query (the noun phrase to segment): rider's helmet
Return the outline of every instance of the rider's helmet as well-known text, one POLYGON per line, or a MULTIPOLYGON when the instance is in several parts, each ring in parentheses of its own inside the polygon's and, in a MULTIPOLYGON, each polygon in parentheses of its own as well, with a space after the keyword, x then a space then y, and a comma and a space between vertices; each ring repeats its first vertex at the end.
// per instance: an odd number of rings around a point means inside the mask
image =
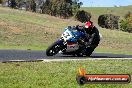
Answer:
POLYGON ((87 31, 93 29, 94 26, 93 25, 91 21, 89 21, 85 23, 84 26, 84 27, 87 31))

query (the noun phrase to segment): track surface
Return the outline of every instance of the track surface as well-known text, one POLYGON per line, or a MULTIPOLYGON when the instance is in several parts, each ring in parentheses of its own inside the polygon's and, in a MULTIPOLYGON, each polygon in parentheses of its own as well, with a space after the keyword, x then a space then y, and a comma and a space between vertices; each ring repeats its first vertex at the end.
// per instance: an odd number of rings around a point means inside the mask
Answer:
MULTIPOLYGON (((30 61, 35 61, 37 60, 48 59, 46 60, 51 59, 85 59, 89 57, 78 57, 68 56, 60 54, 55 55, 57 56, 48 57, 45 55, 45 51, 40 51, 26 50, 0 50, 0 62, 12 61, 13 59, 13 61, 17 60, 30 61)), ((99 53, 93 53, 90 58, 109 58, 107 59, 112 58, 123 58, 132 59, 132 55, 128 55, 114 54, 99 53)))

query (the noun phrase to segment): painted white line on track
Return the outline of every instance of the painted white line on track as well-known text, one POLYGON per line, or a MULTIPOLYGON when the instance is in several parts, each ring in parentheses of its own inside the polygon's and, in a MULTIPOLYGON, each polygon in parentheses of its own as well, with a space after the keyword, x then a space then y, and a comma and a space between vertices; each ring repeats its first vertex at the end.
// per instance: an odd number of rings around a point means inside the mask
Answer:
POLYGON ((43 62, 59 62, 72 61, 82 61, 89 60, 93 60, 91 59, 43 59, 43 62))
POLYGON ((5 63, 10 62, 59 62, 72 61, 80 61, 93 60, 132 60, 132 58, 88 58, 84 59, 44 59, 30 60, 14 60, 0 61, 1 62, 5 63))
POLYGON ((4 63, 17 62, 39 62, 44 60, 40 59, 37 59, 39 60, 13 60, 1 61, 0 62, 4 63))
POLYGON ((93 60, 108 60, 106 59, 111 60, 118 60, 116 59, 125 60, 132 60, 132 58, 89 58, 85 59, 42 59, 44 63, 45 62, 59 62, 72 61, 80 61, 93 60))

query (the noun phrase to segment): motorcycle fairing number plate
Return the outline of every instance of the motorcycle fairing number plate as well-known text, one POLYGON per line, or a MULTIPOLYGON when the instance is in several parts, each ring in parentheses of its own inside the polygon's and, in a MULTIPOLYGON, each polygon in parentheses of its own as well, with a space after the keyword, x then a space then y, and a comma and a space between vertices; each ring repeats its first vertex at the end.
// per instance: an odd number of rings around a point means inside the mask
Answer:
POLYGON ((79 48, 78 44, 69 44, 71 45, 67 45, 67 52, 75 51, 75 50, 79 49, 79 48))
POLYGON ((67 29, 62 35, 61 37, 65 40, 63 41, 65 41, 71 38, 72 38, 72 36, 71 32, 67 29))

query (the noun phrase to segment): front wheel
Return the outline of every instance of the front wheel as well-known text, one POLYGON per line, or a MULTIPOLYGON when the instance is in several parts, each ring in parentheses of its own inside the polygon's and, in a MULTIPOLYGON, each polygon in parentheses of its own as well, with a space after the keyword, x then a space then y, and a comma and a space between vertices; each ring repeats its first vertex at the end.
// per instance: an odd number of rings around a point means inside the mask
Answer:
POLYGON ((60 45, 56 42, 54 43, 50 46, 47 48, 46 53, 47 56, 52 56, 57 54, 60 50, 60 45))

